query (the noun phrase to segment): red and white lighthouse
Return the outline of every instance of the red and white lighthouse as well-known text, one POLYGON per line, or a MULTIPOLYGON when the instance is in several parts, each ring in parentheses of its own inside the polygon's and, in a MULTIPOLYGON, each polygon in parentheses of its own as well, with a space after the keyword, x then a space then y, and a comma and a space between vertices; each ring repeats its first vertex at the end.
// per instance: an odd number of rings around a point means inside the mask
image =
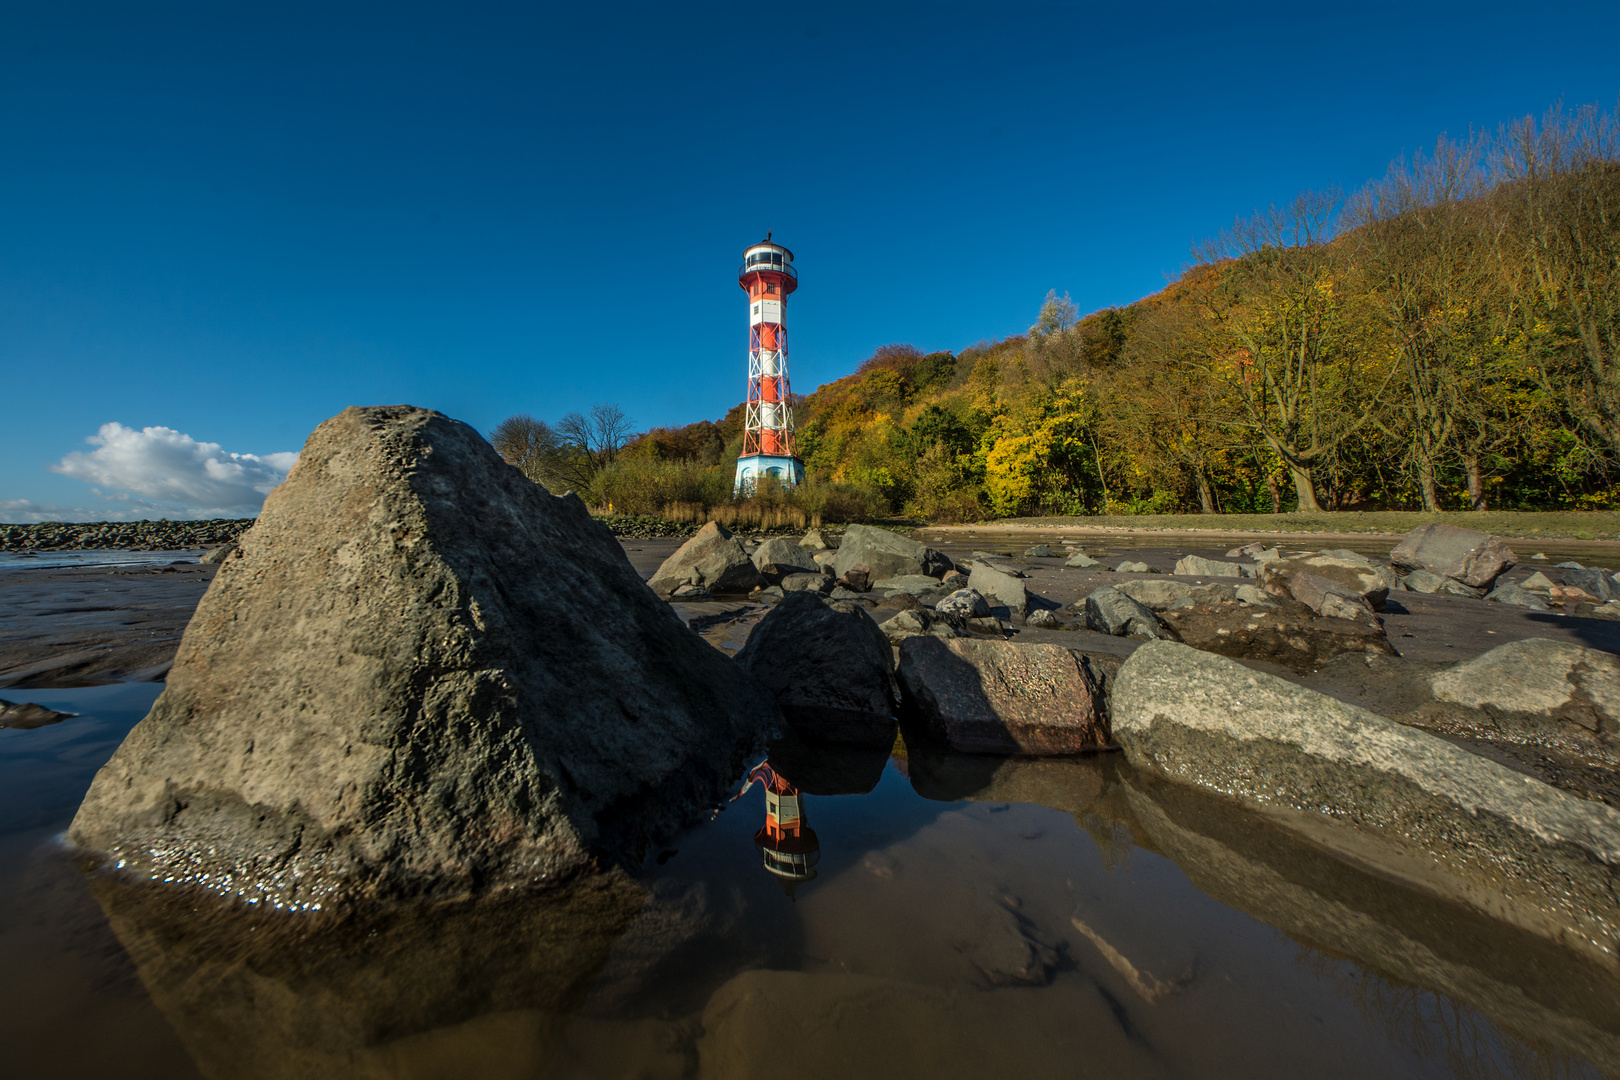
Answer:
POLYGON ((752 491, 761 477, 772 477, 785 484, 801 484, 805 470, 796 450, 788 373, 785 316, 787 298, 798 286, 790 250, 771 242, 769 232, 765 241, 748 247, 739 274, 739 285, 749 294, 749 369, 743 446, 735 476, 735 490, 742 495, 752 491))

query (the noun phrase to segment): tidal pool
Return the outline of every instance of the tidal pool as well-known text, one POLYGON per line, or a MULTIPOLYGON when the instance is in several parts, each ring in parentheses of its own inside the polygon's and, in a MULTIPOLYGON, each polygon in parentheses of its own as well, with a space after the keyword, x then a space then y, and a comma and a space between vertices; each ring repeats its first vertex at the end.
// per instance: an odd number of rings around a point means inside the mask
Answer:
POLYGON ((162 687, 131 685, 26 693, 28 699, 83 715, 34 731, 0 730, 0 1069, 15 1077, 923 1077, 1582 1077, 1620 1074, 1620 984, 1613 975, 1526 934, 1331 857, 1259 817, 1183 789, 1148 783, 1118 759, 1033 760, 963 757, 915 748, 907 755, 834 753, 781 744, 748 790, 708 822, 654 850, 638 873, 608 873, 561 894, 433 905, 366 919, 308 921, 223 907, 207 898, 85 873, 57 842, 91 777, 162 687))

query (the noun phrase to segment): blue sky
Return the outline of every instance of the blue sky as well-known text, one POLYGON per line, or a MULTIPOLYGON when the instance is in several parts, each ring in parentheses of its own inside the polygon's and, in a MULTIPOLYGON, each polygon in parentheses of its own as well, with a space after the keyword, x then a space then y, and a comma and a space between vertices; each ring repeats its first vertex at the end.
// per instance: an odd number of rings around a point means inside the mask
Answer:
POLYGON ((802 283, 790 310, 793 386, 802 393, 843 374, 885 342, 954 349, 1026 329, 1048 288, 1068 293, 1087 311, 1153 293, 1189 261, 1189 247, 1251 210, 1313 186, 1356 187, 1435 136, 1541 111, 1558 99, 1613 107, 1620 89, 1620 4, 1215 5, 1145 4, 714 5, 249 5, 8 0, 0 23, 0 519, 181 516, 252 505, 316 424, 349 404, 408 402, 436 408, 485 430, 517 410, 547 418, 613 400, 642 428, 719 417, 744 393, 745 303, 734 276, 742 249, 769 229, 796 253, 802 283))

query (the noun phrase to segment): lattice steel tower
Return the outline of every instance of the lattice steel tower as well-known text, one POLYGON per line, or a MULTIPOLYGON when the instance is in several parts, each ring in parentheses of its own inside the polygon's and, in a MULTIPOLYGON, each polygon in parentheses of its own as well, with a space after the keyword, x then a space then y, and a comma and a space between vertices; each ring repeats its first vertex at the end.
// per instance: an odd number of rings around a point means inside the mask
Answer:
POLYGON ((752 490, 760 477, 771 476, 786 484, 800 484, 805 476, 803 462, 797 457, 788 373, 785 311, 787 298, 798 286, 790 250, 771 242, 769 232, 765 241, 748 247, 739 274, 739 285, 748 293, 750 309, 749 370, 743 447, 735 475, 735 490, 742 494, 752 490))

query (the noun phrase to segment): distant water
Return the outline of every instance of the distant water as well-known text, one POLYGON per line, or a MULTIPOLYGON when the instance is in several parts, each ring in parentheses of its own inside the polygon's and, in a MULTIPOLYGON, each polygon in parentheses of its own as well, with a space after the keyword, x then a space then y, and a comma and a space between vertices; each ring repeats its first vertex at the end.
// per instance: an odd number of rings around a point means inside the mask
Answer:
POLYGON ((0 552, 0 572, 17 569, 33 569, 77 567, 151 565, 165 565, 176 562, 196 563, 202 551, 196 550, 146 551, 112 550, 89 550, 77 551, 66 550, 34 553, 0 552))
POLYGON ((642 874, 547 897, 496 897, 301 935, 297 924, 194 907, 164 891, 85 875, 58 842, 92 776, 162 688, 143 684, 6 694, 83 714, 47 728, 0 732, 0 1072, 28 1077, 655 1077, 739 1080, 775 1075, 904 1078, 1385 1078, 1586 1080, 1620 1065, 1620 998, 1615 979, 1539 940, 1335 860, 1225 803, 1148 781, 1115 758, 1062 760, 808 752, 773 757, 774 768, 803 791, 809 867, 795 879, 767 870, 763 790, 756 786, 712 821, 654 849, 642 874))

